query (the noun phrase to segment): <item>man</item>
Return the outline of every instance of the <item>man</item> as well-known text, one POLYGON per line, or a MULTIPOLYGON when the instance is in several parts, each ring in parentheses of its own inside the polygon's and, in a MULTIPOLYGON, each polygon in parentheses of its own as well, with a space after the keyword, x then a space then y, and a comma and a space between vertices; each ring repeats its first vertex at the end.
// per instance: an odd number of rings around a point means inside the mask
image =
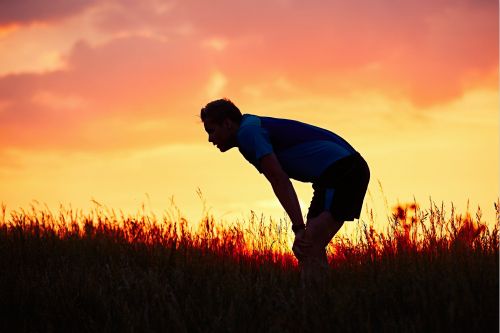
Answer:
POLYGON ((270 183, 276 196, 290 218, 295 238, 292 250, 302 265, 313 261, 327 267, 326 246, 346 221, 358 219, 369 180, 369 168, 359 153, 347 142, 339 136, 327 130, 297 121, 244 114, 228 99, 220 99, 208 103, 201 111, 201 117, 210 142, 223 152, 237 146, 242 155, 262 173, 270 183), (314 193, 305 224, 296 193, 290 179, 313 183, 314 193))

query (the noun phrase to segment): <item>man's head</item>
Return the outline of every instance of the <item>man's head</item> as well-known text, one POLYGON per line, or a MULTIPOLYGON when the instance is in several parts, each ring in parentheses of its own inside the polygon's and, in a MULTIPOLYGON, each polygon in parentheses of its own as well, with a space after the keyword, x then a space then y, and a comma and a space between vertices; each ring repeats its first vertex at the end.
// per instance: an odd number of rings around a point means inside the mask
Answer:
POLYGON ((205 129, 209 136, 209 141, 218 147, 221 152, 224 152, 236 146, 237 146, 237 133, 242 117, 240 110, 228 99, 219 99, 209 103, 201 110, 200 117, 204 124, 205 129))

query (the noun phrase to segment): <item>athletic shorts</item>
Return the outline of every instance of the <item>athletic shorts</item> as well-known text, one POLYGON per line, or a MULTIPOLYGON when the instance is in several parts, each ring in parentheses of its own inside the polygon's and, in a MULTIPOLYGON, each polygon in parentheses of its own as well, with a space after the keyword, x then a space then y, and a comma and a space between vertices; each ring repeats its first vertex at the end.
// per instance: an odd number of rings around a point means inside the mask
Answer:
POLYGON ((358 152, 337 161, 328 167, 322 174, 317 181, 313 183, 313 197, 308 211, 307 218, 314 218, 324 211, 330 210, 335 220, 340 221, 351 221, 355 219, 359 219, 370 176, 369 168, 366 162, 358 152))

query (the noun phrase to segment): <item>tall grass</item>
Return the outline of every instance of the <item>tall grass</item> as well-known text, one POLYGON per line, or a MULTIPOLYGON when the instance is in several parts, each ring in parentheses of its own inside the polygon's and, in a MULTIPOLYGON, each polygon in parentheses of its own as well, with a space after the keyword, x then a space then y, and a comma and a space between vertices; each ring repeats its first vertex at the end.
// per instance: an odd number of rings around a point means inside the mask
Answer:
POLYGON ((12 212, 7 216, 4 205, 0 219, 0 331, 43 332, 92 331, 107 332, 169 331, 182 332, 286 331, 393 332, 498 332, 498 252, 500 209, 495 203, 496 221, 483 222, 480 209, 474 215, 457 213, 453 207, 448 211, 432 202, 426 210, 414 203, 396 207, 384 230, 376 230, 373 218, 359 222, 352 235, 337 236, 328 248, 330 268, 320 289, 302 288, 298 265, 290 250, 293 238, 288 221, 267 219, 253 214, 246 220, 225 224, 207 215, 195 229, 177 212, 159 218, 143 211, 133 216, 122 214, 98 205, 89 213, 62 207, 57 213, 38 206, 12 212))

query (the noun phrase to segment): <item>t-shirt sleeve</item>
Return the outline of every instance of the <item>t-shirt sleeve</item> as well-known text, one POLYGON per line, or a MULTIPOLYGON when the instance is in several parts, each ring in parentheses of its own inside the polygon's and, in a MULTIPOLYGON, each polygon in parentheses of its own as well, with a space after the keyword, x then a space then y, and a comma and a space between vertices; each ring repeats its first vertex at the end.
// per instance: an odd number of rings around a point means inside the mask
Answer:
POLYGON ((238 141, 240 148, 253 158, 255 159, 254 162, 256 163, 263 157, 273 152, 273 149, 268 137, 263 129, 259 126, 250 125, 242 128, 238 134, 238 141))

